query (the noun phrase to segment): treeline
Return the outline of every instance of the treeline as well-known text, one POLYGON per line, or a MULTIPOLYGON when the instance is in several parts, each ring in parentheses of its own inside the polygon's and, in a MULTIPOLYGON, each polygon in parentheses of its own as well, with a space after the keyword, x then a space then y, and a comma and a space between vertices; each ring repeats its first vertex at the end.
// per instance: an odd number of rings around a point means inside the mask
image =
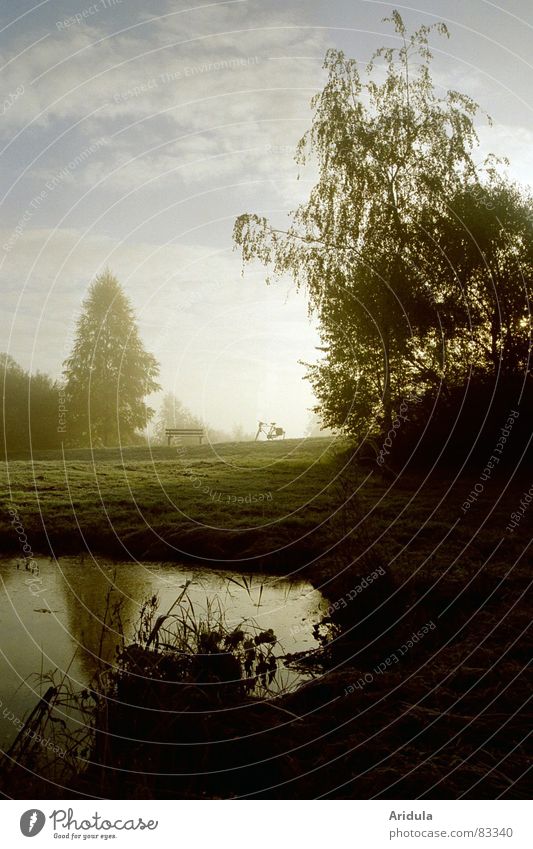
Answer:
POLYGON ((2 388, 3 399, 1 415, 2 442, 0 449, 3 456, 22 451, 54 449, 61 446, 60 421, 60 398, 61 388, 59 384, 47 375, 42 373, 31 374, 18 365, 12 357, 6 354, 0 354, 0 365, 2 373, 2 388))
POLYGON ((526 459, 530 460, 532 455, 533 383, 528 376, 507 376, 502 381, 490 375, 476 374, 469 381, 454 386, 443 384, 440 392, 427 390, 417 398, 406 401, 402 409, 404 415, 398 415, 388 433, 372 441, 379 465, 398 469, 409 461, 416 466, 432 464, 482 469, 485 463, 491 461, 491 478, 505 468, 516 467, 526 459))
POLYGON ((145 403, 146 396, 161 389, 156 380, 160 368, 155 357, 144 350, 131 304, 115 276, 106 270, 92 282, 78 318, 72 351, 63 364, 63 376, 59 382, 42 373, 31 374, 23 369, 7 354, 2 355, 3 404, 2 409, 3 455, 64 447, 94 447, 141 444, 146 440, 142 433, 155 412, 145 403))
MULTIPOLYGON (((0 353, 0 364, 2 372, 3 403, 0 417, 2 437, 0 455, 5 457, 37 451, 60 449, 62 444, 66 447, 89 447, 83 437, 74 438, 68 434, 69 411, 68 406, 71 400, 67 394, 65 384, 39 372, 32 374, 24 369, 8 354, 0 353)), ((213 443, 252 440, 254 434, 246 434, 239 426, 228 432, 205 425, 172 393, 166 393, 163 397, 152 433, 149 437, 141 431, 131 433, 121 445, 166 445, 165 428, 170 427, 203 427, 208 440, 213 443)))
MULTIPOLYGON (((40 372, 32 374, 21 367, 10 355, 0 352, 0 364, 2 373, 3 402, 0 417, 2 437, 0 456, 7 457, 19 454, 27 455, 34 451, 61 449, 62 444, 68 447, 88 447, 85 439, 68 437, 69 402, 64 383, 53 379, 48 375, 40 372)), ((149 436, 141 432, 133 432, 122 445, 148 445, 163 446, 167 444, 165 429, 169 427, 203 427, 206 437, 211 443, 234 442, 253 440, 255 434, 246 432, 236 425, 231 432, 206 425, 196 416, 172 393, 166 393, 163 397, 154 428, 149 436)))
MULTIPOLYGON (((0 417, 2 436, 1 452, 3 456, 34 451, 59 449, 63 443, 68 447, 88 447, 84 439, 68 438, 68 403, 65 384, 43 373, 32 374, 21 367, 10 355, 0 352, 0 364, 2 372, 3 403, 0 417)), ((244 438, 253 439, 253 435, 242 436, 236 432, 230 433, 203 425, 200 419, 188 410, 173 393, 165 393, 152 434, 149 438, 142 432, 137 432, 130 436, 123 445, 166 445, 165 428, 170 427, 203 427, 210 442, 239 441, 244 438)))

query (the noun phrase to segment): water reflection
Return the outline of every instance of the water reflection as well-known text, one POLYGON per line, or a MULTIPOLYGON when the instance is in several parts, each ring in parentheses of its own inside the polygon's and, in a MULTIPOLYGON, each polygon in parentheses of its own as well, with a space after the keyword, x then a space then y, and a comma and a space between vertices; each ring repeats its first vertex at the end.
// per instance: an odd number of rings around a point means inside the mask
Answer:
MULTIPOLYGON (((113 664, 121 627, 128 639, 133 636, 143 602, 153 594, 159 595, 159 612, 167 612, 188 582, 187 596, 199 616, 205 615, 207 606, 215 597, 223 609, 227 625, 231 629, 244 622, 253 623, 263 630, 273 628, 284 651, 294 652, 315 647, 312 627, 325 607, 322 596, 306 582, 293 583, 264 576, 244 576, 190 568, 173 564, 165 565, 99 562, 86 558, 63 558, 59 561, 36 558, 39 568, 38 574, 28 573, 17 559, 0 560, 1 595, 0 600, 0 661, 2 673, 0 681, 0 745, 4 748, 17 734, 13 722, 6 718, 10 713, 23 720, 50 682, 39 682, 39 675, 56 669, 66 674, 76 688, 85 686, 92 677, 98 656, 113 664)), ((296 673, 286 670, 280 679, 285 686, 296 682, 296 673)))

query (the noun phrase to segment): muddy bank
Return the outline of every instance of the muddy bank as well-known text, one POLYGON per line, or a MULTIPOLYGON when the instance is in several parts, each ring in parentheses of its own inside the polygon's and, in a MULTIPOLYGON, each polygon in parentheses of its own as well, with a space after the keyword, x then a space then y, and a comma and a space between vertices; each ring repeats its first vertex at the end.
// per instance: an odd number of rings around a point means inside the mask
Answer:
POLYGON ((31 551, 24 553, 18 533, 8 527, 0 528, 0 551, 23 558, 34 555, 55 556, 96 556, 137 561, 190 563, 195 566, 205 565, 213 568, 230 569, 241 572, 267 572, 278 575, 287 575, 316 565, 327 546, 324 540, 325 532, 309 533, 305 540, 295 540, 291 530, 278 526, 274 539, 272 531, 250 530, 217 531, 193 526, 179 530, 163 527, 129 531, 119 536, 109 525, 89 526, 85 524, 84 528, 55 526, 53 517, 47 517, 46 529, 24 525, 25 538, 21 541, 31 540, 31 551))

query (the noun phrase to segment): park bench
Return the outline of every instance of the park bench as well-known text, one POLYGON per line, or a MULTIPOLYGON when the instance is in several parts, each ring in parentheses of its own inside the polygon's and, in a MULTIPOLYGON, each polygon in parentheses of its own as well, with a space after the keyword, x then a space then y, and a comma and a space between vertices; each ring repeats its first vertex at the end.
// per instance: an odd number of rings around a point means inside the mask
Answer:
POLYGON ((165 433, 168 443, 170 447, 173 437, 190 436, 198 436, 200 446, 202 443, 202 438, 205 436, 203 428, 166 428, 165 433))

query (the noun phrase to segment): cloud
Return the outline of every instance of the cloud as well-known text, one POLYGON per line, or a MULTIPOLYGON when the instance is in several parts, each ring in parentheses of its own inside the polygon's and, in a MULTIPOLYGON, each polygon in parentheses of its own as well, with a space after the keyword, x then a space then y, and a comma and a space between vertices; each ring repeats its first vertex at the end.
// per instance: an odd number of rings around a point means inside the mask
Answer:
MULTIPOLYGON (((207 114, 223 117, 229 104, 216 101, 235 92, 262 91, 268 101, 269 89, 286 89, 290 100, 290 89, 311 84, 308 64, 288 68, 272 62, 272 58, 308 55, 321 59, 323 39, 298 27, 291 12, 285 10, 272 14, 272 6, 252 3, 214 5, 202 10, 147 21, 114 34, 97 25, 78 26, 66 33, 52 31, 28 50, 27 37, 12 44, 11 62, 4 72, 5 88, 14 90, 22 83, 26 91, 6 117, 11 128, 33 120, 43 123, 60 120, 75 121, 98 109, 100 120, 123 118, 137 119, 163 112, 178 125, 199 126, 207 114)), ((237 95, 231 112, 248 115, 249 103, 239 105, 237 95)), ((279 104, 279 95, 270 94, 271 100, 279 104)), ((257 102, 257 109, 262 110, 265 104, 257 102)))
MULTIPOLYGON (((25 87, 6 115, 4 131, 8 149, 2 160, 13 179, 4 208, 16 227, 20 214, 32 201, 52 175, 62 171, 89 146, 106 140, 72 175, 63 177, 61 189, 42 205, 37 225, 61 222, 62 227, 98 206, 101 212, 121 200, 120 220, 123 234, 138 223, 138 202, 149 219, 172 200, 198 196, 232 184, 255 183, 268 207, 294 207, 303 197, 291 153, 310 120, 309 99, 321 85, 324 34, 299 26, 298 7, 285 8, 281 5, 255 2, 214 4, 184 13, 159 5, 168 14, 155 18, 146 15, 113 33, 110 16, 96 15, 65 33, 52 28, 28 50, 27 37, 12 44, 12 58, 26 48, 26 52, 6 67, 7 88, 25 87)), ((209 202, 209 211, 226 206, 213 197, 209 202)))
POLYGON ((511 178, 517 180, 523 184, 531 184, 533 177, 533 132, 525 127, 505 124, 497 124, 491 127, 480 127, 479 132, 480 141, 485 152, 491 152, 499 156, 508 158, 510 166, 505 169, 511 178))

